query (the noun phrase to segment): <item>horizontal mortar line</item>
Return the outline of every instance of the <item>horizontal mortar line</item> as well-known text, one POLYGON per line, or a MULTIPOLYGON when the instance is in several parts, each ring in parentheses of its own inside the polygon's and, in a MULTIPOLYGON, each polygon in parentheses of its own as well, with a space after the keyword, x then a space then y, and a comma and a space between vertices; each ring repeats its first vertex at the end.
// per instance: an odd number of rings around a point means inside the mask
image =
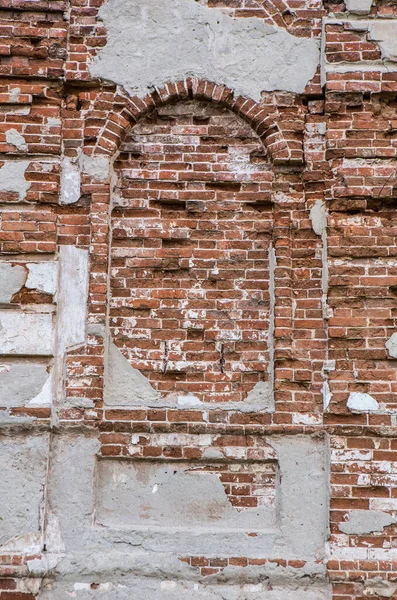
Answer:
POLYGON ((343 24, 351 22, 351 21, 358 22, 363 25, 367 26, 374 23, 378 22, 379 23, 383 23, 388 22, 397 24, 397 19, 392 17, 388 18, 384 18, 380 17, 376 18, 370 18, 368 14, 368 16, 355 16, 354 15, 347 17, 323 17, 323 24, 343 24))
MULTIPOLYGON (((35 362, 39 362, 43 364, 48 365, 48 361, 49 357, 30 355, 26 355, 26 356, 23 360, 28 363, 35 362)), ((15 355, 9 355, 7 359, 8 364, 9 363, 20 362, 20 357, 15 355)))
MULTIPOLYGON (((325 66, 325 73, 344 73, 352 71, 367 72, 373 71, 380 72, 389 73, 395 72, 395 62, 394 64, 394 68, 392 68, 392 63, 390 63, 390 69, 385 63, 371 62, 342 62, 337 64, 333 63, 326 62, 324 66, 325 66)), ((371 82, 361 82, 364 83, 373 83, 371 82)))
POLYGON ((2 253, 0 256, 0 261, 5 261, 16 262, 14 261, 23 262, 44 262, 57 260, 57 255, 54 253, 30 253, 22 254, 2 253))
POLYGON ((23 354, 15 353, 7 355, 7 354, 0 353, 0 360, 5 360, 9 358, 7 357, 20 358, 27 359, 31 358, 43 360, 51 358, 54 358, 54 354, 39 354, 35 355, 29 354, 23 354))
POLYGON ((26 153, 22 154, 12 153, 0 153, 0 160, 25 161, 31 161, 36 160, 52 162, 57 163, 62 159, 62 154, 52 154, 26 153))
MULTIPOLYGON (((16 7, 12 6, 8 7, 0 7, 0 13, 10 12, 37 13, 37 12, 44 13, 54 13, 54 14, 58 13, 63 16, 67 7, 67 3, 65 1, 65 9, 57 8, 51 8, 51 6, 43 7, 35 7, 33 3, 29 8, 25 7, 16 7)), ((63 18, 62 19, 65 23, 69 22, 63 18)))
MULTIPOLYGON (((213 458, 208 458, 204 457, 195 459, 187 458, 150 457, 128 456, 107 456, 97 455, 97 459, 100 461, 127 461, 139 463, 143 462, 147 462, 159 464, 163 464, 169 462, 173 464, 179 463, 192 465, 211 464, 224 464, 237 463, 241 464, 278 463, 277 458, 235 458, 231 457, 213 458)), ((226 437, 230 436, 233 437, 233 433, 220 433, 218 432, 211 435, 217 436, 221 435, 226 437)), ((140 432, 140 435, 148 435, 152 438, 155 434, 148 432, 140 432)), ((191 435, 208 435, 208 433, 202 434, 188 434, 191 435)), ((249 446, 242 446, 241 448, 252 448, 249 446)), ((221 449, 221 446, 216 446, 216 448, 221 449)), ((257 433, 257 437, 262 435, 257 433)), ((201 448, 205 449, 206 445, 201 448)), ((62 408, 62 406, 58 406, 58 408, 62 408)), ((211 448, 214 446, 206 446, 211 448)), ((205 425, 206 423, 200 423, 205 425)))
POLYGON ((47 212, 46 207, 52 208, 56 208, 63 205, 52 203, 41 203, 36 201, 34 202, 19 203, 5 202, 0 202, 0 211, 5 212, 32 212, 30 211, 47 212))

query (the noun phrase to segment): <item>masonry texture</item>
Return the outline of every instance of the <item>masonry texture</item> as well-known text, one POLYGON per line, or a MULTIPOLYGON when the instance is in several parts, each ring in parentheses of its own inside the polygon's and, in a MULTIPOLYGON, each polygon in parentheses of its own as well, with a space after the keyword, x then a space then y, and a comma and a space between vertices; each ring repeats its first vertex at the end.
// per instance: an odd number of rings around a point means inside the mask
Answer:
POLYGON ((397 4, 396 0, 0 0, 0 600, 353 600, 397 598, 397 4))

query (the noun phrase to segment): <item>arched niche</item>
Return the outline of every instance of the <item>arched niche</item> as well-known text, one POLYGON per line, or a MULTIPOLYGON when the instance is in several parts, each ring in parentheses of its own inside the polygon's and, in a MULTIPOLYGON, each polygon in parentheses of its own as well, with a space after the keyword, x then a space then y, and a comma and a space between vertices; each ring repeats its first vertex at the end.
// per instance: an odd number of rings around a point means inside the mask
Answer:
POLYGON ((110 334, 105 386, 105 403, 115 405, 159 405, 198 406, 203 403, 219 407, 273 410, 273 249, 272 245, 273 211, 271 196, 273 173, 266 149, 250 125, 223 105, 193 99, 161 106, 139 121, 127 134, 121 144, 114 168, 116 180, 112 196, 108 325, 110 334))

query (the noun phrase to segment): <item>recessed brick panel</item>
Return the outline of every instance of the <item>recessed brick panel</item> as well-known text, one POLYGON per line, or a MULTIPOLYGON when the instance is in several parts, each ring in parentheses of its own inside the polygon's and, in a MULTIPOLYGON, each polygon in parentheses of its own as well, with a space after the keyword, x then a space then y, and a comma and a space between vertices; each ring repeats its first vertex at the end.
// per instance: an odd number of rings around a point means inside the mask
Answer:
POLYGON ((270 193, 273 175, 262 145, 249 126, 226 109, 199 102, 185 102, 159 110, 134 128, 123 146, 115 168, 119 177, 113 199, 116 205, 112 213, 112 245, 110 326, 114 341, 133 367, 140 370, 162 394, 191 394, 204 401, 241 402, 258 381, 268 381, 270 376, 269 335, 271 309, 269 253, 272 241, 273 217, 270 193))

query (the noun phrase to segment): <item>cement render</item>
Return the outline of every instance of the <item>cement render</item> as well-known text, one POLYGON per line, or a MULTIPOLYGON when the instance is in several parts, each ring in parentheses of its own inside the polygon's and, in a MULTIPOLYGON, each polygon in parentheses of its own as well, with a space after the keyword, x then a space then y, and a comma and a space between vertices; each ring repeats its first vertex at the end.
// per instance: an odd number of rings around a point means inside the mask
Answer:
POLYGON ((261 91, 282 90, 301 93, 314 75, 319 63, 319 48, 316 40, 293 36, 284 29, 268 25, 255 18, 234 19, 227 11, 208 7, 193 0, 174 0, 171 7, 168 0, 146 0, 142 3, 137 0, 109 0, 99 11, 107 32, 107 43, 89 68, 93 76, 113 81, 124 86, 130 93, 144 96, 149 88, 163 85, 168 81, 177 81, 189 76, 201 77, 216 83, 228 85, 238 93, 260 101, 261 91))

